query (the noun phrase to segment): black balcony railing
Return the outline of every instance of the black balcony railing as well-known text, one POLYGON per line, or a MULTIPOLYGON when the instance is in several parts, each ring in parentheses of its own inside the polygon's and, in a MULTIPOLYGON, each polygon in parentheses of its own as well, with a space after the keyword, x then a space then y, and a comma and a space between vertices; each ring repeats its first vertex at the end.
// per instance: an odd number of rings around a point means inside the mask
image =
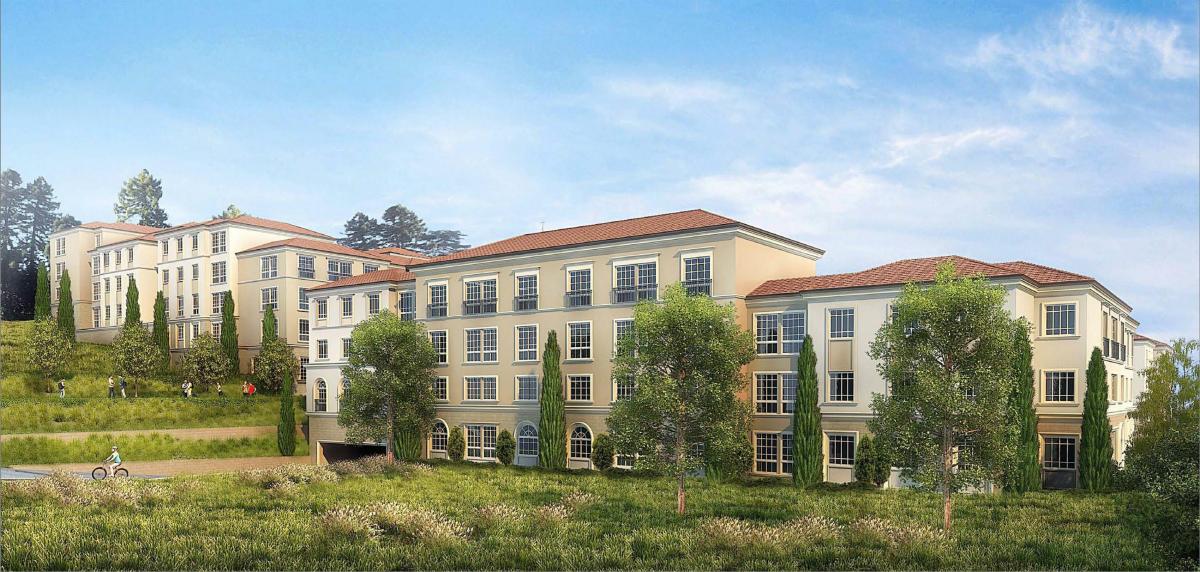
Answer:
POLYGON ((579 290, 577 291, 568 291, 565 296, 565 303, 567 307, 579 307, 590 306, 592 303, 592 290, 579 290))
POLYGON ((443 303, 432 303, 428 305, 427 313, 428 317, 447 317, 447 304, 443 303))
POLYGON ((514 310, 519 311, 523 311, 538 310, 538 294, 533 294, 531 295, 519 295, 514 297, 513 306, 514 310))
POLYGON ((688 295, 695 295, 712 296, 712 279, 705 279, 703 280, 688 280, 683 282, 682 284, 685 290, 688 295))
POLYGON ((1127 360, 1127 345, 1120 343, 1116 340, 1105 338, 1103 340, 1102 354, 1107 358, 1123 362, 1127 360))
POLYGON ((497 310, 497 298, 490 298, 484 299, 468 300, 463 302, 463 315, 474 315, 495 313, 497 310))
POLYGON ((616 304, 627 303, 633 303, 640 300, 657 300, 657 284, 640 284, 636 286, 618 286, 613 288, 612 293, 612 303, 616 304))

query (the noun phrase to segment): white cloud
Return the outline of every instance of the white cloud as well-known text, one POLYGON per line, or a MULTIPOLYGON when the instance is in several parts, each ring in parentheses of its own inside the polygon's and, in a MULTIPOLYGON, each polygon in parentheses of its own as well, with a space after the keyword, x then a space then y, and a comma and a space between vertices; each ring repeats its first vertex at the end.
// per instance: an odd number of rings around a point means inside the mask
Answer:
POLYGON ((1010 126, 996 126, 970 129, 947 133, 937 133, 893 138, 888 145, 891 159, 887 166, 891 167, 910 162, 929 162, 938 160, 950 154, 982 148, 989 148, 993 149, 1008 146, 1023 139, 1025 135, 1023 130, 1010 126))
POLYGON ((664 105, 669 109, 675 110, 698 105, 722 104, 736 101, 740 98, 737 89, 725 83, 707 80, 682 80, 623 78, 615 78, 602 81, 601 85, 609 94, 622 98, 652 102, 664 105))

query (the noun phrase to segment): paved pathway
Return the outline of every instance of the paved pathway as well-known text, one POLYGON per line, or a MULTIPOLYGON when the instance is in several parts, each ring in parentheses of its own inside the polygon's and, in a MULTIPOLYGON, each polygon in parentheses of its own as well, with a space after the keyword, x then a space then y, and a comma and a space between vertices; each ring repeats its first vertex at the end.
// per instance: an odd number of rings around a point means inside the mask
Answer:
POLYGON ((125 437, 154 434, 163 434, 179 439, 222 439, 248 437, 258 437, 276 434, 276 426, 227 427, 133 430, 80 432, 19 433, 0 435, 0 442, 17 438, 36 437, 42 437, 67 441, 82 440, 95 435, 110 435, 114 437, 125 437))
MULTIPOLYGON (((131 461, 122 465, 130 471, 131 476, 142 477, 192 475, 242 471, 252 469, 270 468, 287 464, 309 464, 310 456, 300 456, 286 457, 274 456, 268 457, 147 461, 141 462, 131 461)), ((88 476, 99 463, 69 463, 67 464, 35 465, 16 465, 0 471, 0 478, 5 480, 36 477, 58 469, 88 476), (27 476, 34 473, 34 477, 27 476)))

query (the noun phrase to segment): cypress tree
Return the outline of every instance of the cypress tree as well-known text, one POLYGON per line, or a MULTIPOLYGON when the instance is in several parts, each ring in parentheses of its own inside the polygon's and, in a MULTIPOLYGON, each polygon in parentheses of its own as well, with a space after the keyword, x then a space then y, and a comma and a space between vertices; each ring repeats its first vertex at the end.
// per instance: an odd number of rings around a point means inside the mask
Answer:
POLYGON ((59 281, 58 292, 58 296, 57 327, 61 333, 69 339, 73 344, 76 339, 75 334, 75 321, 73 303, 73 299, 71 293, 71 283, 69 272, 65 269, 59 281))
POLYGON ((280 394, 280 416, 277 435, 278 448, 282 456, 292 456, 295 451, 295 432, 293 374, 289 367, 284 373, 282 388, 280 394))
POLYGON ((38 268, 35 298, 35 311, 34 316, 35 320, 45 320, 49 318, 51 314, 50 303, 50 287, 47 269, 44 265, 39 264, 38 268))
POLYGON ((450 460, 455 461, 460 461, 464 458, 465 452, 465 441, 462 426, 454 426, 450 431, 448 436, 447 453, 450 460))
POLYGON ((821 415, 818 404, 818 385, 816 373, 816 356, 811 336, 806 335, 797 362, 797 379, 796 396, 793 412, 793 483, 799 486, 806 486, 818 483, 822 480, 822 469, 823 461, 821 415))
POLYGON ((868 435, 862 434, 858 441, 857 451, 855 453, 853 473, 855 481, 865 483, 874 484, 874 476, 876 472, 877 457, 876 456, 872 438, 868 435))
POLYGON ((566 468, 566 438, 563 390, 560 365, 560 351, 555 330, 551 330, 548 335, 543 354, 543 375, 539 427, 539 464, 546 468, 566 468))
POLYGON ((130 278, 126 295, 125 306, 125 317, 124 322, 127 327, 137 326, 141 326, 140 301, 140 297, 135 278, 130 278))
POLYGON ((1006 475, 1006 488, 1014 492, 1026 492, 1038 490, 1041 486, 1038 446, 1037 418, 1033 402, 1034 372, 1032 365, 1032 350, 1029 335, 1028 324, 1023 320, 1018 320, 1014 327, 1014 360, 1012 370, 1014 380, 1010 403, 1012 423, 1017 432, 1016 455, 1015 462, 1010 474, 1006 475))
POLYGON ((225 291, 223 298, 220 342, 230 362, 231 371, 236 374, 240 372, 240 364, 238 348, 238 339, 234 300, 230 291, 225 291))
POLYGON ((264 313, 262 320, 262 341, 273 339, 277 337, 277 322, 273 308, 274 307, 268 306, 264 313))
POLYGON ((1108 488, 1113 452, 1110 434, 1111 428, 1107 417, 1108 403, 1108 393, 1107 374, 1100 349, 1094 347, 1086 373, 1087 385, 1085 394, 1079 458, 1080 486, 1090 491, 1100 491, 1108 488))
POLYGON ((403 461, 414 461, 419 460, 421 453, 421 447, 423 440, 422 435, 416 427, 409 426, 400 423, 394 432, 394 452, 397 459, 403 461))
POLYGON ((162 290, 157 292, 154 309, 152 332, 152 337, 155 347, 160 351, 162 360, 169 360, 169 335, 167 329, 166 300, 162 290))

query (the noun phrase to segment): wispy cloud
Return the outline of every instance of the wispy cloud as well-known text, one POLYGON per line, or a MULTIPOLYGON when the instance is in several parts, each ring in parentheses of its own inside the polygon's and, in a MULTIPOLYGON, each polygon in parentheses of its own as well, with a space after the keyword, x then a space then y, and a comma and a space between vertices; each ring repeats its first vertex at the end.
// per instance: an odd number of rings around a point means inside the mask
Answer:
POLYGON ((912 161, 921 162, 929 162, 938 160, 950 154, 964 152, 979 148, 996 149, 1010 145, 1024 138, 1025 134, 1023 130, 1010 126, 997 126, 976 128, 948 133, 939 133, 897 137, 892 139, 888 145, 890 151, 891 159, 887 166, 891 167, 912 161))

